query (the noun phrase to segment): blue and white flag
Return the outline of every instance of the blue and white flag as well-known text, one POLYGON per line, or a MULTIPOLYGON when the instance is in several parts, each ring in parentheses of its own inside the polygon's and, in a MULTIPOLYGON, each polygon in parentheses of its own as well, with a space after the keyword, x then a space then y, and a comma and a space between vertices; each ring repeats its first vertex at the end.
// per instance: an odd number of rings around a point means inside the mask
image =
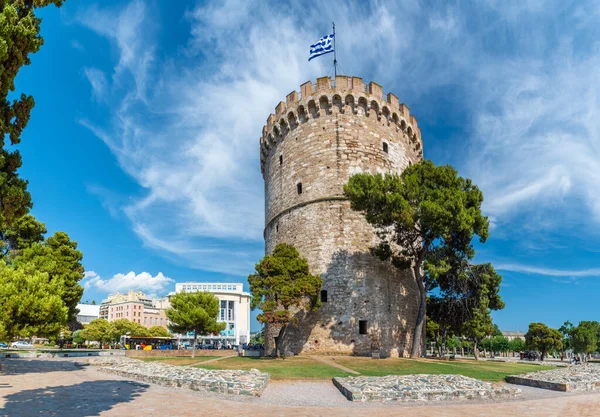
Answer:
POLYGON ((312 60, 312 59, 328 53, 334 52, 333 43, 334 38, 334 34, 330 34, 321 38, 314 44, 310 46, 310 55, 308 61, 312 60))

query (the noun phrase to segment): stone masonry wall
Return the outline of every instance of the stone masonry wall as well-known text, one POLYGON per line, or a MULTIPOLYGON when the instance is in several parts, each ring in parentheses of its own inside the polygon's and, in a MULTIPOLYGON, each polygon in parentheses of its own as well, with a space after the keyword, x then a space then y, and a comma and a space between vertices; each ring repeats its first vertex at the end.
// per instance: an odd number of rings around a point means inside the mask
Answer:
MULTIPOLYGON (((365 88, 360 77, 337 77, 334 88, 328 76, 317 80, 316 88, 310 82, 302 85, 302 98, 295 91, 288 96, 286 102, 278 105, 275 114, 269 117, 261 139, 261 166, 265 182, 265 230, 266 252, 270 253, 278 242, 293 244, 308 261, 312 272, 321 274, 328 299, 317 313, 298 313, 300 320, 298 328, 289 327, 283 347, 295 353, 331 353, 369 355, 373 346, 379 346, 383 356, 408 356, 417 309, 418 292, 409 271, 399 272, 370 255, 369 250, 377 241, 372 229, 360 214, 353 211, 343 195, 343 186, 351 175, 359 172, 400 173, 410 164, 422 159, 422 144, 416 120, 392 93, 384 99, 381 87, 372 82, 365 88), (367 334, 359 334, 360 320, 367 320, 367 334), (298 183, 302 183, 302 193, 298 193, 298 183)), ((273 337, 265 337, 267 354, 273 349, 273 337)), ((278 329, 268 328, 267 332, 273 335, 278 329)))

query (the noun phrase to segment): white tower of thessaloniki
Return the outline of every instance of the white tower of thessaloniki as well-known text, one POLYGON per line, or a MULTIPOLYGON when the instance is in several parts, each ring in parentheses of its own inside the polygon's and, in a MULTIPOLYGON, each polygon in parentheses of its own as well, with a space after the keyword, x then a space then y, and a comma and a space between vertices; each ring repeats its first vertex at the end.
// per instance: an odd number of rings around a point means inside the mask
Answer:
MULTIPOLYGON (((278 243, 284 242, 295 246, 303 257, 307 258, 312 273, 321 275, 323 282, 321 294, 322 306, 317 312, 298 312, 298 327, 290 326, 282 343, 283 352, 369 355, 376 348, 382 356, 408 356, 417 313, 418 291, 409 271, 398 271, 371 255, 369 250, 378 242, 373 230, 360 213, 353 211, 343 193, 343 186, 353 174, 361 172, 378 173, 400 173, 408 166, 422 159, 423 145, 417 120, 393 93, 384 95, 381 86, 373 82, 365 85, 359 77, 337 76, 333 84, 330 77, 318 78, 316 85, 308 81, 301 86, 301 93, 291 92, 268 118, 260 140, 261 168, 265 184, 265 230, 266 252, 270 253, 278 243)), ((265 334, 265 353, 271 354, 278 329, 268 325, 265 334)))

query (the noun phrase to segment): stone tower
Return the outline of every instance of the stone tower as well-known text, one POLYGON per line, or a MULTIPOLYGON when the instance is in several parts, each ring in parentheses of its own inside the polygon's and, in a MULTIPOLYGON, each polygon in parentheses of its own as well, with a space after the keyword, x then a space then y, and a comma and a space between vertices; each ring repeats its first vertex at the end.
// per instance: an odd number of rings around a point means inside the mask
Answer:
MULTIPOLYGON (((277 244, 283 242, 294 245, 307 260, 313 274, 321 274, 323 281, 321 296, 324 305, 315 313, 298 312, 299 325, 288 329, 282 345, 286 352, 303 353, 370 355, 373 349, 385 356, 408 356, 412 340, 412 333, 417 313, 418 292, 409 271, 399 272, 371 255, 369 249, 378 242, 373 230, 361 214, 353 211, 343 193, 343 187, 353 173, 400 173, 409 165, 422 159, 423 151, 421 135, 416 119, 394 94, 383 95, 382 87, 372 81, 366 86, 359 77, 337 76, 333 84, 330 77, 318 78, 316 85, 308 81, 301 86, 301 93, 291 92, 268 118, 260 140, 261 168, 265 184, 265 230, 266 252, 270 253, 277 244)), ((270 354, 274 346, 273 337, 278 330, 267 326, 265 341, 266 354, 270 354)))

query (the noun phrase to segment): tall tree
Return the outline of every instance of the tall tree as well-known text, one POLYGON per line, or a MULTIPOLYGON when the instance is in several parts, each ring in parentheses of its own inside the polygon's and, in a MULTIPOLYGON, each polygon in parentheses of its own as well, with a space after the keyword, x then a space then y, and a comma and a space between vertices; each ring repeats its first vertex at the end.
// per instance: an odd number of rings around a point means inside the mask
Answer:
POLYGON ((169 327, 175 333, 182 333, 193 332, 194 336, 192 358, 194 358, 198 335, 204 335, 215 334, 225 329, 226 323, 217 321, 220 306, 218 298, 211 293, 207 292, 197 292, 193 293, 179 293, 170 298, 171 307, 164 312, 171 323, 169 327))
POLYGON ((562 334, 563 338, 563 346, 562 348, 563 354, 569 349, 573 348, 572 338, 574 329, 575 328, 571 322, 567 320, 558 330, 562 334))
POLYGON ((428 287, 424 273, 424 263, 437 248, 443 248, 447 252, 452 251, 458 258, 471 259, 475 252, 470 242, 476 234, 483 243, 488 237, 488 219, 481 214, 482 192, 469 180, 458 176, 457 171, 449 166, 436 166, 430 161, 426 160, 408 167, 400 176, 393 174, 354 174, 344 188, 345 195, 349 198, 353 209, 364 213, 366 220, 377 229, 380 242, 374 253, 383 260, 390 260, 393 265, 402 269, 410 268, 419 294, 418 312, 414 332, 411 354, 413 358, 420 356, 422 338, 424 337, 424 327, 428 287))
MULTIPOLYGON (((17 172, 23 163, 19 151, 6 147, 5 140, 9 139, 9 145, 18 145, 21 140, 21 133, 28 123, 34 103, 33 97, 22 93, 18 99, 9 100, 8 95, 15 90, 14 80, 22 67, 30 64, 30 54, 37 52, 43 43, 43 39, 40 35, 40 27, 41 19, 35 16, 35 9, 52 4, 62 6, 63 0, 0 0, 0 238, 6 238, 5 231, 14 227, 16 221, 28 213, 32 206, 31 196, 27 189, 27 181, 20 178, 17 172)), ((3 249, 9 245, 4 240, 3 249)))
POLYGON ((110 323, 104 319, 100 318, 92 321, 80 332, 80 337, 87 341, 96 341, 100 343, 101 349, 105 342, 107 342, 111 340, 110 332, 111 328, 110 323))
POLYGON ((562 335, 558 330, 550 328, 546 325, 542 323, 537 322, 535 323, 530 323, 528 331, 525 335, 525 339, 527 348, 533 350, 538 350, 541 352, 541 356, 540 360, 543 361, 549 351, 554 350, 560 350, 562 347, 562 335))
POLYGON ((276 246, 271 254, 264 257, 255 267, 255 273, 250 275, 248 279, 252 295, 251 302, 251 309, 260 308, 263 312, 256 317, 260 323, 281 326, 278 336, 275 340, 275 355, 279 356, 281 343, 285 336, 286 329, 289 324, 297 324, 298 318, 293 314, 295 310, 304 310, 315 311, 322 305, 319 296, 322 285, 320 276, 310 274, 307 260, 301 257, 296 249, 291 245, 281 243, 276 246))
POLYGON ((492 324, 490 311, 504 308, 504 303, 499 294, 502 277, 495 271, 491 264, 472 265, 466 260, 439 248, 430 255, 425 268, 428 279, 428 286, 436 292, 428 298, 428 315, 439 323, 441 336, 442 350, 445 346, 446 336, 450 334, 459 334, 469 337, 473 340, 476 360, 478 358, 478 345, 482 338, 490 334, 501 333, 496 325, 492 324))
POLYGON ((84 268, 81 262, 83 255, 77 248, 77 242, 71 240, 65 232, 57 232, 42 243, 36 243, 20 251, 20 255, 14 258, 13 263, 17 268, 23 268, 26 272, 39 271, 46 272, 51 280, 55 282, 62 298, 69 309, 69 320, 74 321, 78 312, 76 307, 80 300, 83 293, 83 287, 78 283, 84 276, 84 268))
POLYGON ((574 351, 587 357, 587 355, 597 352, 599 347, 598 343, 600 335, 600 324, 596 321, 581 321, 576 328, 571 329, 572 341, 572 347, 574 351))
POLYGON ((33 270, 27 274, 23 269, 14 268, 0 260, 0 339, 11 339, 17 336, 29 337, 34 335, 43 336, 56 336, 60 330, 67 322, 68 308, 59 294, 60 290, 57 283, 50 280, 47 273, 33 270))

